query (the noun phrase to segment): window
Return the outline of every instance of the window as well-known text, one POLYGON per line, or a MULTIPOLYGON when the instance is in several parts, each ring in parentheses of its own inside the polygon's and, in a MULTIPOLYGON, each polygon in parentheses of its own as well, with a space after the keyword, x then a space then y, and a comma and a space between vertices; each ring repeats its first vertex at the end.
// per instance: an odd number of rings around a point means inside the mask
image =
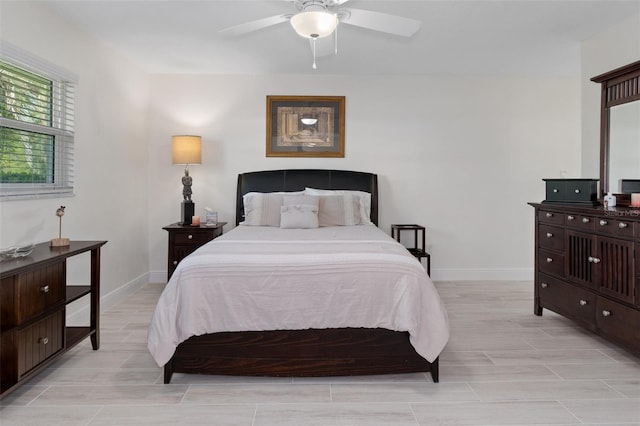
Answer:
POLYGON ((47 67, 29 66, 2 58, 0 62, 0 200, 20 199, 66 195, 73 195, 73 164, 74 124, 73 110, 74 98, 74 87, 73 83, 50 72, 47 67))

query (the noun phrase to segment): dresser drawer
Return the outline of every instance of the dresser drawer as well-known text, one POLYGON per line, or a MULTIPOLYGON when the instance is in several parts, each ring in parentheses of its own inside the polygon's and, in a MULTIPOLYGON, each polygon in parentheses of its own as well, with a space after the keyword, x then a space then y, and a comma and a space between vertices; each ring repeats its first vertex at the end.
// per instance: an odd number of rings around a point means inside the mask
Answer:
POLYGON ((566 225, 574 228, 586 231, 595 231, 595 225, 598 219, 594 217, 575 214, 566 214, 566 225))
POLYGON ((564 214, 550 211, 542 210, 538 210, 538 218, 539 222, 542 222, 547 224, 560 225, 564 225, 564 214))
POLYGON ((603 234, 624 237, 633 238, 635 229, 638 224, 634 223, 634 222, 616 219, 602 218, 595 220, 597 221, 596 228, 596 232, 603 234))
POLYGON ((567 283, 552 277, 541 274, 538 280, 538 292, 542 306, 555 312, 571 318, 592 329, 595 327, 595 321, 596 295, 589 291, 567 283))
POLYGON ((598 297, 596 305, 596 324, 599 330, 608 336, 637 352, 640 352, 640 311, 619 304, 603 297, 598 297))
POLYGON ((3 326, 20 325, 41 313, 48 308, 64 301, 66 290, 66 262, 58 262, 30 272, 25 272, 2 280, 2 297, 0 301, 1 319, 3 326))
POLYGON ((557 276, 561 277, 564 276, 564 254, 557 253, 542 249, 540 249, 538 259, 538 270, 543 273, 557 276))
POLYGON ((564 242, 565 236, 564 229, 556 227, 541 224, 539 227, 539 246, 542 248, 551 250, 562 251, 564 250, 564 242))
POLYGON ((180 245, 194 245, 199 246, 213 239, 214 235, 213 229, 211 232, 175 232, 175 244, 180 245))
POLYGON ((17 332, 18 358, 17 356, 18 370, 18 379, 19 379, 48 358, 60 351, 63 347, 64 341, 64 317, 65 313, 64 309, 60 309, 52 314, 17 332))

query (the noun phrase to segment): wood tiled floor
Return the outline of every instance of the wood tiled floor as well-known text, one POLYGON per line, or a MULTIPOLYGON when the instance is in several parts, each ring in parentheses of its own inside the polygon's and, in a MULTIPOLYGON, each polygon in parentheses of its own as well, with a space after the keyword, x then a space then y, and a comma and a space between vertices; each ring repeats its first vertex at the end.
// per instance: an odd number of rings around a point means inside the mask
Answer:
POLYGON ((155 365, 146 348, 146 334, 149 321, 163 284, 150 284, 102 315, 102 345, 99 351, 92 351, 87 342, 70 351, 50 368, 0 402, 0 421, 1 425, 200 425, 277 426, 338 425, 368 426, 385 425, 640 425, 640 359, 577 327, 565 319, 548 311, 541 318, 533 315, 532 284, 525 282, 441 282, 437 287, 447 307, 451 324, 451 339, 441 356, 440 384, 432 383, 429 374, 417 374, 365 377, 307 378, 248 378, 175 374, 171 385, 162 385, 162 370, 155 365))

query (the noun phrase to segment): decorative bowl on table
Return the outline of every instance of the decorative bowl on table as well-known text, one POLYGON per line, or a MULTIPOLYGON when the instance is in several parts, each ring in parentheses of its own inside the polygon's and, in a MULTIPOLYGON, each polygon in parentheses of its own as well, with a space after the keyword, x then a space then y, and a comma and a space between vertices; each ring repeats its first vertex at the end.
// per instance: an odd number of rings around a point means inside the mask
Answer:
POLYGON ((5 258, 17 258, 29 256, 32 252, 35 246, 33 243, 28 245, 20 246, 14 246, 6 248, 0 249, 0 257, 5 258))

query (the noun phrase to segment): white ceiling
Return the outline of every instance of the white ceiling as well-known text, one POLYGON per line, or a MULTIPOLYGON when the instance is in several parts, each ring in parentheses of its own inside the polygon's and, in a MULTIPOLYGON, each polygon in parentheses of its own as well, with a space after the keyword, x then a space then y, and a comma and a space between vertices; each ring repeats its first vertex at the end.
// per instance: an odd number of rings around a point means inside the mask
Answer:
POLYGON ((415 0, 411 1, 351 0, 341 7, 364 9, 422 20, 422 26, 416 35, 408 39, 348 25, 339 26, 339 54, 319 57, 317 70, 311 69, 312 59, 308 41, 298 36, 287 22, 241 36, 230 37, 219 34, 222 29, 249 21, 295 11, 291 1, 207 0, 186 1, 132 0, 47 0, 47 5, 57 14, 110 45, 151 73, 290 74, 358 74, 503 75, 574 75, 580 71, 580 42, 640 12, 640 0, 550 0, 505 0, 415 0))

